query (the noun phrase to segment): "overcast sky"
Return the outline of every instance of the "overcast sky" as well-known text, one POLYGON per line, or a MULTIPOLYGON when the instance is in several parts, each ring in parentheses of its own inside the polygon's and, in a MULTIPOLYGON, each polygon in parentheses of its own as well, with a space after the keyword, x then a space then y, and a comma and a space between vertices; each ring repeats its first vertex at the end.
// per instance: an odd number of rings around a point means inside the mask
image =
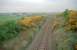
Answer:
POLYGON ((0 12, 54 12, 63 11, 63 10, 68 8, 69 9, 77 9, 77 5, 76 7, 77 3, 77 0, 0 0, 0 12))

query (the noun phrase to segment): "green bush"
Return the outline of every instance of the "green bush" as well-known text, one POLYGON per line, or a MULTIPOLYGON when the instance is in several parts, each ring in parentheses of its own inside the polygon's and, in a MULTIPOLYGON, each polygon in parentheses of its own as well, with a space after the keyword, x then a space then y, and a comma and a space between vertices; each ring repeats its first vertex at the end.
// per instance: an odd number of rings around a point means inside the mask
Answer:
POLYGON ((68 18, 69 10, 67 8, 63 13, 64 18, 67 22, 68 18))
POLYGON ((0 43, 1 43, 5 41, 9 40, 15 37, 19 34, 20 30, 15 21, 9 21, 1 25, 0 26, 0 43))

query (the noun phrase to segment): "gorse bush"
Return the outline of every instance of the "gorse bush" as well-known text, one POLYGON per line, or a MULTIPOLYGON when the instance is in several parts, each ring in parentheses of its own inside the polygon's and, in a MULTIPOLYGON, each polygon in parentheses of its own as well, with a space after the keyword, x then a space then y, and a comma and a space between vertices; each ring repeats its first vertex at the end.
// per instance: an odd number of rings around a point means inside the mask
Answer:
POLYGON ((73 32, 77 31, 77 11, 71 10, 67 10, 64 12, 65 22, 65 30, 71 31, 75 31, 73 32))
POLYGON ((9 21, 1 25, 0 26, 0 43, 1 43, 5 41, 9 40, 15 37, 19 34, 20 30, 15 21, 9 21))
POLYGON ((30 17, 25 17, 19 20, 18 23, 18 24, 22 26, 28 27, 32 28, 30 27, 34 27, 38 25, 43 21, 43 17, 41 16, 34 16, 30 17))
MULTIPOLYGON (((57 50, 77 50, 77 11, 75 10, 69 10, 67 9, 61 14, 60 21, 64 21, 62 22, 58 22, 63 24, 59 24, 62 26, 55 31, 56 32, 55 36, 56 34, 55 38, 56 37, 57 46, 57 50)), ((60 17, 56 18, 57 19, 60 17)))

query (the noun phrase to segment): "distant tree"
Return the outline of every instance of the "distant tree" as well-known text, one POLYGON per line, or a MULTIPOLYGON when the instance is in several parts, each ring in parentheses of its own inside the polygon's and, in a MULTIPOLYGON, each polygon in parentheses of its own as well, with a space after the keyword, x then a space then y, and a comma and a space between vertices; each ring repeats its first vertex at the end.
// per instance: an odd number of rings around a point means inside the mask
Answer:
POLYGON ((70 10, 66 9, 63 14, 63 15, 66 21, 68 18, 69 11, 70 10))

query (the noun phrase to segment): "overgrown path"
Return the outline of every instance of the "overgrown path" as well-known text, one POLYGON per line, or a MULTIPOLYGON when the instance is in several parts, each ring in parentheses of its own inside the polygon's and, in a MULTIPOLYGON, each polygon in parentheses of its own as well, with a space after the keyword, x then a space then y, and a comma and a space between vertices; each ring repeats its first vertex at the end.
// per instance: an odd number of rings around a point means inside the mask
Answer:
POLYGON ((37 33, 37 34, 32 42, 28 47, 28 48, 25 49, 27 50, 56 50, 56 45, 54 44, 56 44, 53 31, 52 32, 51 20, 47 19, 47 20, 43 26, 41 31, 37 33))

